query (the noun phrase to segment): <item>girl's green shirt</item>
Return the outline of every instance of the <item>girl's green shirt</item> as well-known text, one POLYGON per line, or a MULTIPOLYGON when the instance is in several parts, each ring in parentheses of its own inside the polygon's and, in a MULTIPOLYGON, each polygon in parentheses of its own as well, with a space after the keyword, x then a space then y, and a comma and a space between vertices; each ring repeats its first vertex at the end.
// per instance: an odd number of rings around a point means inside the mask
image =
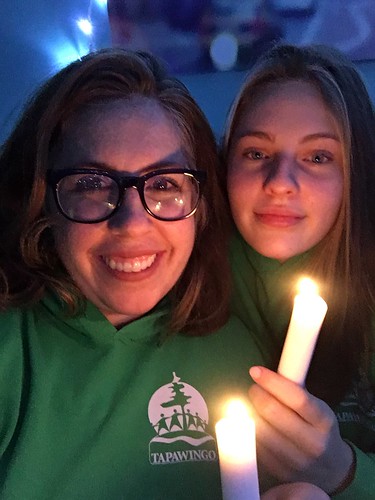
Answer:
MULTIPOLYGON (((293 304, 293 292, 299 279, 304 276, 305 263, 309 256, 308 252, 282 263, 259 254, 246 243, 237 231, 233 236, 231 244, 231 260, 234 284, 232 310, 245 324, 252 333, 258 348, 270 368, 276 369, 290 320, 293 304)), ((355 451, 357 464, 354 480, 345 491, 334 497, 344 500, 375 500, 375 359, 373 359, 370 373, 358 375, 345 399, 334 410, 339 423, 342 437, 350 443, 355 451)))

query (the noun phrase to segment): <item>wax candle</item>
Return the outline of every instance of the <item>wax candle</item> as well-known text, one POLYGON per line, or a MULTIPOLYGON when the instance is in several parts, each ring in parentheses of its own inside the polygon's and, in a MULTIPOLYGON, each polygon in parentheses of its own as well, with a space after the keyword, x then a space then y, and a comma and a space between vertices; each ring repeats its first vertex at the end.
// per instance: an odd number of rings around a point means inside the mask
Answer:
POLYGON ((215 426, 219 456, 223 500, 259 500, 259 488, 256 457, 255 426, 254 421, 249 416, 245 405, 239 401, 236 400, 229 403, 227 409, 226 416, 219 421, 215 426))
POLYGON ((300 283, 300 291, 295 297, 293 310, 288 330, 278 368, 278 372, 284 376, 300 385, 304 385, 306 376, 316 344, 320 329, 327 311, 327 304, 318 294, 317 288, 315 284, 312 280, 305 278, 300 283))

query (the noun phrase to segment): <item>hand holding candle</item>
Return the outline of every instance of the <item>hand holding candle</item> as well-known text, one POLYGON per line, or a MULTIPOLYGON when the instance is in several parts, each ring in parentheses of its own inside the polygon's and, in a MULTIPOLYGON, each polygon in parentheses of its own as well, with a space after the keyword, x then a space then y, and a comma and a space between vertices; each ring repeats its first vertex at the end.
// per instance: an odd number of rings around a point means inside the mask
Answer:
POLYGON ((215 427, 216 431, 220 465, 222 487, 224 500, 259 500, 259 488, 256 457, 255 428, 254 422, 248 415, 245 405, 236 400, 229 403, 226 416, 217 423, 215 427))
POLYGON ((316 286, 312 280, 304 279, 300 282, 300 293, 295 297, 293 310, 278 369, 278 373, 295 382, 303 386, 311 360, 321 326, 327 311, 327 305, 323 299, 318 295, 316 286))

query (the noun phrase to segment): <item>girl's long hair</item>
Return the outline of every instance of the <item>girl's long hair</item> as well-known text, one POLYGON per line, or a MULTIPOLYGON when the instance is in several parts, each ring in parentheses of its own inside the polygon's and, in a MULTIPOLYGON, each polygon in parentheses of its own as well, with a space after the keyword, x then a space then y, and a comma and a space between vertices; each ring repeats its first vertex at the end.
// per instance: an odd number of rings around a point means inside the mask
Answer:
MULTIPOLYGON (((273 48, 261 58, 244 84, 231 110, 223 143, 224 164, 226 164, 233 134, 242 116, 251 106, 253 100, 266 84, 295 80, 307 81, 316 86, 328 108, 340 126, 344 160, 343 164, 344 180, 343 200, 336 222, 324 239, 314 249, 306 272, 317 279, 323 287, 323 294, 329 305, 327 316, 322 328, 307 382, 307 387, 316 395, 333 404, 341 399, 360 367, 368 368, 373 347, 372 343, 373 331, 371 322, 374 309, 375 265, 375 220, 375 120, 373 107, 365 86, 355 66, 337 50, 322 46, 297 47, 289 45, 280 45, 273 48)), ((280 352, 280 345, 275 354, 275 364, 280 352)))

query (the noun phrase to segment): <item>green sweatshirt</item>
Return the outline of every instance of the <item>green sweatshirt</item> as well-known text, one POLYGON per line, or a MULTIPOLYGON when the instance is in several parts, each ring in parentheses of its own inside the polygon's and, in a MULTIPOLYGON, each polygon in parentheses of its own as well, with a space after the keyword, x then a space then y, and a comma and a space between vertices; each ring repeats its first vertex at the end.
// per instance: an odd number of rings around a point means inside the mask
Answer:
MULTIPOLYGON (((236 233, 232 239, 231 255, 234 284, 233 311, 248 327, 253 333, 258 347, 270 368, 276 369, 292 311, 293 300, 292 291, 294 286, 303 274, 304 264, 308 257, 307 253, 293 258, 283 263, 262 256, 254 250, 236 233)), ((352 389, 338 407, 334 409, 339 423, 342 437, 350 443, 355 451, 357 463, 355 477, 351 485, 334 498, 345 500, 375 500, 375 395, 369 384, 375 385, 375 358, 372 364, 371 373, 353 382, 352 389)))
POLYGON ((0 438, 0 499, 5 500, 45 500, 196 499, 221 499, 221 491, 214 425, 223 414, 223 403, 236 395, 246 399, 250 380, 248 370, 251 365, 263 362, 247 330, 239 320, 233 318, 219 332, 203 337, 174 336, 160 343, 158 320, 163 312, 157 310, 117 331, 92 304, 88 304, 84 315, 70 319, 64 315, 58 300, 50 296, 29 310, 14 310, 0 315, 0 379, 1 389, 0 438))

